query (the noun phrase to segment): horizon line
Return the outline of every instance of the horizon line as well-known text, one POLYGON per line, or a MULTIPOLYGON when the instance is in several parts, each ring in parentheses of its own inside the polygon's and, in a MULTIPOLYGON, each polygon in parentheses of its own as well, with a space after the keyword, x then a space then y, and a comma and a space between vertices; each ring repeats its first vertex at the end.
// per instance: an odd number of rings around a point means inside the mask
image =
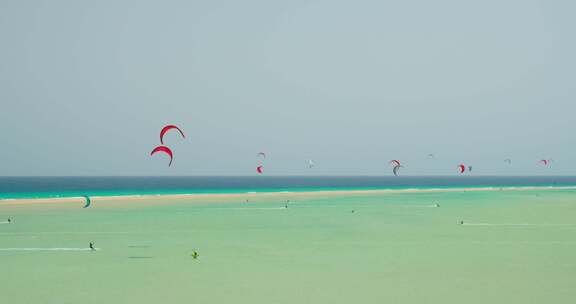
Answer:
POLYGON ((511 178, 518 177, 548 177, 555 178, 572 177, 576 178, 576 175, 458 175, 405 175, 401 176, 385 175, 267 175, 263 176, 253 175, 0 175, 0 178, 62 178, 66 177, 75 178, 149 178, 160 178, 183 177, 203 178, 226 177, 251 178, 274 178, 293 177, 304 178, 351 177, 369 177, 392 178, 398 179, 407 178, 418 178, 422 177, 437 178, 444 178, 448 177, 461 178, 488 177, 507 177, 511 178))

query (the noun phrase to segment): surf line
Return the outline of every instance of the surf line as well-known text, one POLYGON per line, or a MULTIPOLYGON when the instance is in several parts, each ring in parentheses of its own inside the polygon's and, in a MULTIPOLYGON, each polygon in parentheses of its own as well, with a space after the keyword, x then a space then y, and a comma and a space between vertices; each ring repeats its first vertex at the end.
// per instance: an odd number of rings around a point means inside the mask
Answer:
MULTIPOLYGON (((90 248, 71 248, 57 247, 55 248, 0 248, 0 251, 92 251, 92 249, 90 248)), ((95 250, 102 250, 99 248, 95 248, 95 250)))

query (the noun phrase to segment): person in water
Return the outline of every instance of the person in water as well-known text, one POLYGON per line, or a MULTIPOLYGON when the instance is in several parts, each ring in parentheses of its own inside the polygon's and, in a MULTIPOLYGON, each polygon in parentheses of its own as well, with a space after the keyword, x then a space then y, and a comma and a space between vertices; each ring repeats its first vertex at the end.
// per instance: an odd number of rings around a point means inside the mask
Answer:
POLYGON ((90 242, 89 245, 90 250, 95 251, 96 250, 94 246, 94 243, 92 242, 90 242))
POLYGON ((464 221, 462 219, 460 222, 460 225, 463 225, 464 223, 464 221))
POLYGON ((195 259, 197 259, 199 255, 198 254, 195 250, 191 253, 191 256, 195 259))
POLYGON ((8 223, 10 224, 12 221, 13 220, 9 217, 7 220, 8 223))

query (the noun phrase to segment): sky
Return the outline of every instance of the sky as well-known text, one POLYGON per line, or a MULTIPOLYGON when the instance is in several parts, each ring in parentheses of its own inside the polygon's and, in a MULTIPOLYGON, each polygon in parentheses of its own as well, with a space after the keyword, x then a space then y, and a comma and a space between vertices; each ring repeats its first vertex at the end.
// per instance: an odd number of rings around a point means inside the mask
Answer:
POLYGON ((458 163, 472 165, 474 175, 576 175, 574 121, 576 89, 574 82, 576 43, 574 35, 576 2, 551 0, 419 1, 252 0, 238 1, 75 1, 1 0, 0 6, 0 175, 255 175, 260 150, 269 155, 264 164, 266 175, 392 175, 389 159, 399 159, 404 163, 403 175, 455 175, 458 163), (165 139, 174 152, 174 162, 170 168, 164 155, 148 155, 159 143, 158 133, 165 124, 178 124, 188 136, 184 140, 172 133, 165 139), (555 160, 548 168, 537 163, 543 158, 555 160), (314 159, 316 168, 307 168, 307 159, 314 159), (511 166, 504 163, 506 158, 512 158, 511 166))

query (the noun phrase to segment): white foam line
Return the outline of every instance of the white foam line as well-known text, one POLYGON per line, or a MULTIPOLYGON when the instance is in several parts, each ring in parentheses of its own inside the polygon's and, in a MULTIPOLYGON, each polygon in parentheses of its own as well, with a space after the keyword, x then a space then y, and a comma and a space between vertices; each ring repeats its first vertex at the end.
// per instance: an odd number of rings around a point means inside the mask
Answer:
POLYGON ((10 222, 0 222, 0 224, 10 224, 10 222))
POLYGON ((75 235, 94 234, 132 234, 145 233, 143 232, 48 232, 44 231, 42 232, 0 232, 0 235, 75 235))
MULTIPOLYGON (((114 235, 128 235, 147 234, 151 233, 146 231, 122 232, 97 232, 93 231, 87 232, 74 232, 46 231, 41 232, 0 232, 0 236, 5 236, 28 235, 34 236, 43 235, 86 235, 90 234, 99 235, 105 234, 114 235)), ((154 233, 190 233, 190 230, 160 230, 158 231, 154 231, 154 233)))
POLYGON ((471 223, 465 223, 462 225, 475 226, 576 226, 576 224, 541 224, 521 223, 471 223))
MULTIPOLYGON (((0 248, 0 251, 94 251, 90 248, 0 248)), ((95 250, 100 250, 100 248, 95 248, 95 250)))

